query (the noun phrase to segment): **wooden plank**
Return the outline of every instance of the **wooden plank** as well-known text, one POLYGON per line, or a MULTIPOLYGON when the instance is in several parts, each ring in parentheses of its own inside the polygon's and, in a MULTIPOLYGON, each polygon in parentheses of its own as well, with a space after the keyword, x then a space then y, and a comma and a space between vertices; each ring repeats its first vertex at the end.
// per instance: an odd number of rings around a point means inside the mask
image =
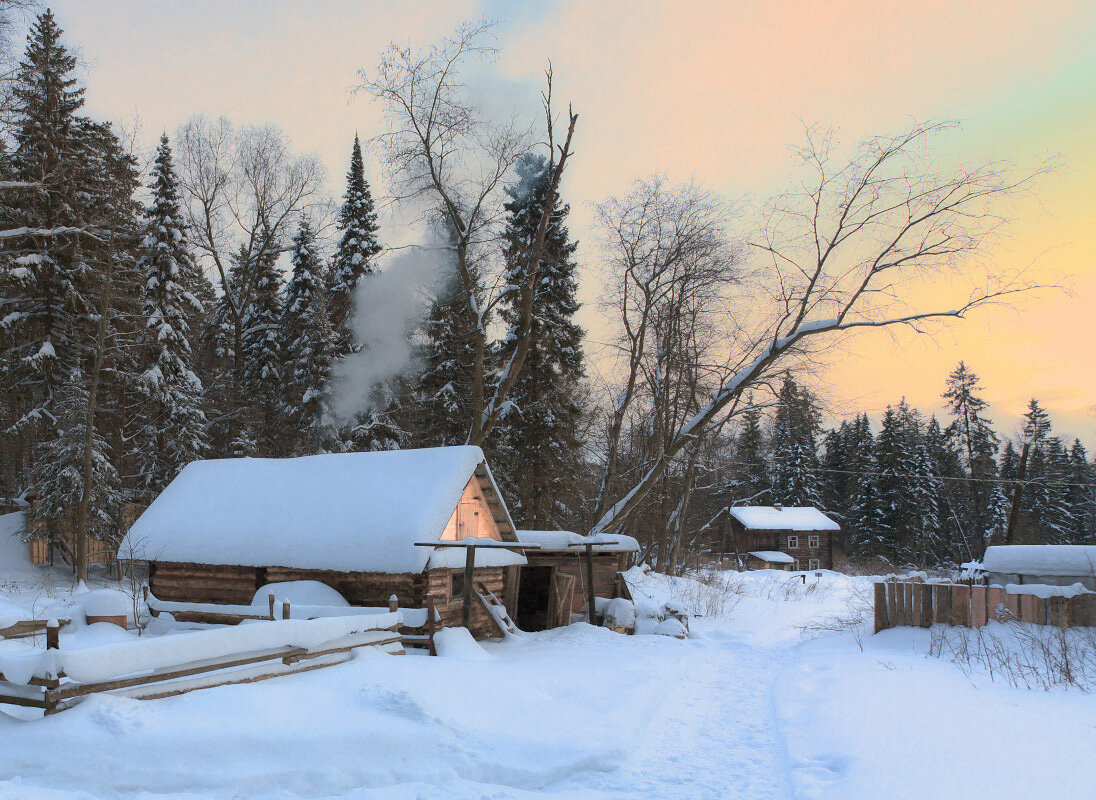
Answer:
POLYGON ((1008 619, 1004 587, 996 586, 987 587, 986 598, 988 620, 1002 622, 1008 619))
POLYGON ((886 592, 886 587, 884 583, 877 581, 874 585, 874 634, 889 627, 889 623, 887 615, 886 592))
POLYGON ((909 626, 913 624, 913 616, 912 589, 911 584, 905 582, 897 584, 900 588, 900 599, 902 604, 901 615, 902 625, 909 626))
POLYGON ((951 625, 964 626, 970 626, 970 587, 966 585, 957 584, 951 586, 951 601, 949 622, 951 625))
POLYGON ((1020 595, 1010 593, 1005 591, 1005 604, 1007 612, 1007 619, 1017 621, 1020 619, 1020 595))
POLYGON ((933 584, 922 584, 917 587, 920 603, 919 624, 921 628, 930 628, 933 622, 933 584))
POLYGON ((896 588, 897 584, 893 582, 886 582, 888 618, 891 627, 895 627, 900 625, 898 613, 897 593, 896 588))
POLYGON ((1020 615, 1020 621, 1027 623, 1036 623, 1036 606, 1035 602, 1036 598, 1032 595, 1028 594, 1019 595, 1020 615))
POLYGON ((1071 627, 1070 610, 1069 598, 1057 596, 1048 598, 1048 618, 1049 624, 1062 628, 1066 628, 1071 627))
POLYGON ((78 696, 153 683, 271 660, 279 659, 289 656, 307 653, 306 648, 294 647, 282 647, 249 653, 221 660, 212 659, 200 661, 152 672, 147 674, 94 683, 74 684, 65 685, 55 690, 46 692, 47 701, 59 701, 78 696))
POLYGON ((1096 627, 1096 595, 1092 594, 1076 595, 1071 600, 1070 607, 1071 619, 1074 626, 1096 627))
POLYGON ((971 597, 971 627, 980 627, 985 625, 987 621, 987 608, 986 599, 987 595, 985 586, 972 586, 970 591, 971 597))
POLYGON ((933 603, 934 607, 933 616, 933 621, 939 623, 948 624, 950 620, 951 590, 951 586, 944 584, 935 584, 933 587, 933 603))

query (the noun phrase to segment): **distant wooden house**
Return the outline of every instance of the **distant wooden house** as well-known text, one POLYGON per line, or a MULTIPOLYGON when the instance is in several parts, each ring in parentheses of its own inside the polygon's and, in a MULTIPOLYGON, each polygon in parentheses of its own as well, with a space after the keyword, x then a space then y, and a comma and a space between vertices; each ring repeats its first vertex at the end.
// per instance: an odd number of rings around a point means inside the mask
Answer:
MULTIPOLYGON (((29 526, 27 541, 30 558, 35 565, 47 565, 72 564, 75 558, 76 545, 75 538, 75 521, 71 516, 49 522, 35 518, 31 512, 38 498, 32 493, 21 506, 28 512, 29 526)), ((95 536, 88 536, 87 554, 88 564, 113 565, 117 556, 117 544, 123 532, 129 528, 144 509, 143 505, 123 500, 112 537, 101 539, 95 536)))
POLYGON ((454 547, 423 547, 416 544, 478 539, 517 543, 514 525, 480 449, 473 446, 325 455, 280 459, 222 459, 190 463, 137 520, 122 543, 121 552, 149 563, 149 589, 158 600, 198 604, 249 604, 258 589, 270 583, 307 580, 328 584, 354 606, 386 606, 394 593, 401 608, 423 608, 430 592, 444 627, 461 625, 464 603, 472 604, 471 630, 478 638, 497 634, 496 625, 476 595, 480 588, 495 595, 512 610, 523 555, 501 547, 476 548, 473 587, 464 583, 465 549, 454 547))
POLYGON ((814 507, 753 506, 737 506, 723 509, 709 525, 716 537, 712 547, 724 558, 736 558, 745 569, 813 570, 833 568, 834 539, 840 534, 840 525, 814 507))
POLYGON ((620 573, 629 567, 639 545, 633 537, 622 535, 583 536, 569 531, 541 531, 519 530, 517 534, 520 542, 538 545, 539 549, 526 551, 527 565, 521 568, 514 618, 519 628, 530 632, 570 624, 574 614, 580 614, 587 603, 590 570, 587 564, 587 544, 591 545, 589 555, 592 562, 593 592, 596 597, 611 598, 627 595, 627 590, 620 573))

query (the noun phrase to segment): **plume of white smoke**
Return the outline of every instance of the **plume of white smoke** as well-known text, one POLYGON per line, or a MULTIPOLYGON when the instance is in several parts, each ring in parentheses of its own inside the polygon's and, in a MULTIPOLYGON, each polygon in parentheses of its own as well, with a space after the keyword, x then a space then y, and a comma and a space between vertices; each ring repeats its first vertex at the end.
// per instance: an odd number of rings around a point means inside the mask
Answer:
POLYGON ((410 247, 393 258, 386 269, 362 277, 356 289, 353 325, 356 341, 360 349, 340 359, 333 365, 328 393, 329 399, 325 422, 339 427, 358 415, 373 410, 382 397, 384 385, 408 371, 414 360, 411 333, 423 317, 437 291, 452 279, 452 263, 450 251, 442 247, 410 247))

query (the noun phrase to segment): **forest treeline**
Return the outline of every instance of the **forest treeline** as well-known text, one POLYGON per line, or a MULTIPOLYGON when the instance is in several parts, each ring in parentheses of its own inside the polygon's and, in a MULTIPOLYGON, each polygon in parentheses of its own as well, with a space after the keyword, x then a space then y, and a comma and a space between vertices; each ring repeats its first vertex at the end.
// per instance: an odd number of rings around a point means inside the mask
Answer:
MULTIPOLYGON (((13 57, 3 108, 0 168, 0 499, 31 501, 35 535, 50 536, 79 570, 86 566, 88 537, 115 542, 124 526, 126 504, 147 505, 192 459, 274 457, 471 443, 483 446, 520 528, 631 533, 658 569, 678 570, 706 552, 705 525, 722 506, 746 503, 816 504, 843 522, 851 556, 921 564, 963 561, 1004 538, 1018 485, 1017 541, 1093 541, 1093 466, 1079 441, 1066 444, 1034 399, 1025 421, 1028 453, 1021 485, 1019 445, 995 432, 974 374, 961 363, 946 383, 947 420, 926 417, 903 402, 888 408, 876 433, 865 414, 824 431, 816 397, 792 377, 815 335, 957 316, 1003 293, 989 289, 957 310, 898 315, 862 305, 874 281, 891 281, 907 266, 952 268, 957 248, 933 243, 938 230, 977 252, 984 233, 966 207, 1014 190, 1025 179, 968 169, 960 180, 910 168, 912 151, 949 126, 933 123, 874 143, 842 168, 843 194, 810 193, 794 199, 815 204, 814 221, 836 218, 832 249, 898 211, 916 243, 883 249, 857 286, 821 279, 831 267, 818 247, 814 265, 751 287, 741 252, 727 234, 728 207, 702 188, 647 178, 598 206, 600 311, 614 338, 597 352, 604 369, 592 371, 585 334, 575 320, 580 260, 592 258, 571 236, 561 185, 579 115, 569 110, 564 131, 552 106, 552 75, 547 72, 544 132, 495 126, 461 92, 459 64, 483 52, 486 23, 469 24, 425 50, 390 47, 363 91, 385 109, 385 127, 371 137, 384 157, 387 199, 423 207, 422 224, 441 242, 447 277, 405 332, 414 358, 371 384, 351 415, 331 413, 335 394, 346 391, 345 366, 381 344, 362 340, 358 312, 388 254, 359 139, 352 139, 342 197, 327 199, 323 164, 297 152, 280 129, 195 117, 162 138, 147 169, 115 126, 86 117, 76 61, 48 10, 36 18, 21 56, 13 57), (922 188, 883 212, 874 206, 892 187, 881 171, 892 168, 922 188), (772 300, 773 313, 747 327, 733 306, 772 300), (929 203, 930 212, 914 216, 904 204, 929 203), (948 190, 950 205, 932 201, 948 190)), ((787 235, 789 220, 807 219, 787 205, 763 243, 778 273, 802 243, 787 235)), ((811 166, 827 170, 829 144, 812 142, 811 166)))

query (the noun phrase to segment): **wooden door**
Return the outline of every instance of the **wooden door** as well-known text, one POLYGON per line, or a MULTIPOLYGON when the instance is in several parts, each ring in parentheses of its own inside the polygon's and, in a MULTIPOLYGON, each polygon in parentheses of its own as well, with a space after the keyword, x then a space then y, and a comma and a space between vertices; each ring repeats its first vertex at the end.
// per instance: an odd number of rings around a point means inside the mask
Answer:
POLYGON ((575 583, 575 577, 557 570, 553 570, 549 604, 548 627, 552 628, 571 624, 571 616, 573 592, 575 583))

